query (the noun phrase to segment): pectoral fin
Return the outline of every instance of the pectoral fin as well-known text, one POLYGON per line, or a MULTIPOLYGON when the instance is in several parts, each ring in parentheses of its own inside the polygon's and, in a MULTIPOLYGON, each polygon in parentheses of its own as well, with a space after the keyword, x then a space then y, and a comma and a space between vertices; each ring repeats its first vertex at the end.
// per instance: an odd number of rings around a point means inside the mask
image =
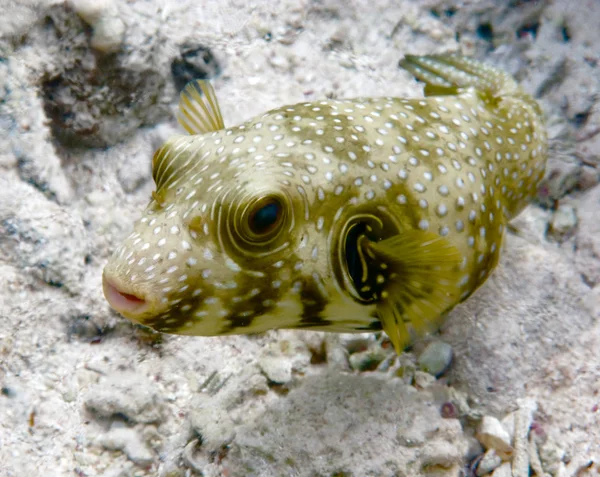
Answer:
POLYGON ((399 354, 410 341, 410 335, 407 326, 409 322, 418 334, 431 331, 439 326, 442 313, 459 301, 460 295, 460 265, 463 258, 457 248, 448 241, 434 233, 413 230, 403 232, 398 235, 370 245, 371 251, 389 266, 392 272, 377 309, 385 331, 399 354))
POLYGON ((155 153, 152 162, 152 175, 156 186, 156 190, 153 194, 153 198, 159 205, 165 201, 167 192, 166 189, 180 179, 185 172, 190 167, 194 149, 192 146, 194 142, 194 138, 189 136, 180 135, 169 138, 155 153))

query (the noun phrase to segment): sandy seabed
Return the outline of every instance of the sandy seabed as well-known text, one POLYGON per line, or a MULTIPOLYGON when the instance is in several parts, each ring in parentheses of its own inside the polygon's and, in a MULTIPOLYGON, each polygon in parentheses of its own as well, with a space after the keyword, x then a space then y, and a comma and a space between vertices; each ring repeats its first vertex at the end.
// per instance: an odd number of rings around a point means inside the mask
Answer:
POLYGON ((391 0, 173 1, 0 1, 0 476, 18 476, 295 476, 320 477, 492 475, 496 477, 600 475, 600 168, 600 4, 596 1, 391 0), (149 163, 155 149, 179 128, 173 118, 179 89, 192 77, 213 77, 226 123, 235 124, 279 105, 329 97, 422 95, 421 87, 397 65, 404 54, 458 51, 506 68, 543 104, 554 143, 539 200, 516 219, 497 271, 471 299, 451 312, 441 332, 397 359, 379 335, 340 335, 287 331, 222 338, 162 336, 135 326, 111 312, 101 293, 101 270, 110 253, 129 232, 153 189, 149 163), (449 369, 437 379, 419 369, 418 359, 428 342, 451 344, 454 357, 449 369))

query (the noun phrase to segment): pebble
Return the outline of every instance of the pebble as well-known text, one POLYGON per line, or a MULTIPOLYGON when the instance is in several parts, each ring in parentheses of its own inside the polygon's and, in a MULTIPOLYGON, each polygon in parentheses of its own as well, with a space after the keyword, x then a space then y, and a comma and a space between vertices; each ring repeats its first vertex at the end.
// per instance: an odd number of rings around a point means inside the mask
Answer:
POLYGON ((284 384, 289 383, 292 379, 292 361, 286 357, 280 356, 275 356, 266 355, 259 358, 258 365, 262 371, 271 382, 278 384, 284 384))
POLYGON ((327 344, 326 349, 326 359, 328 367, 332 369, 336 369, 342 371, 350 371, 349 359, 347 350, 341 346, 337 343, 334 345, 327 344))
POLYGON ((105 12, 109 11, 113 8, 114 4, 113 0, 70 0, 69 4, 84 21, 90 25, 93 25, 105 12))
POLYGON ((481 421, 476 437, 486 449, 494 449, 499 456, 503 459, 507 459, 512 455, 513 451, 509 435, 498 419, 492 416, 484 416, 481 421))
POLYGON ((137 464, 145 466, 151 464, 154 458, 153 454, 143 441, 135 429, 117 426, 112 428, 106 433, 97 437, 97 443, 106 449, 123 451, 127 455, 128 459, 137 464))
POLYGON ((450 365, 453 357, 452 349, 450 345, 441 341, 434 341, 427 345, 417 360, 420 370, 427 372, 436 377, 438 377, 444 373, 450 365))
POLYGON ((414 375, 414 386, 421 389, 425 389, 434 384, 436 380, 434 376, 426 372, 420 371, 416 371, 414 375))
POLYGON ((484 449, 478 440, 473 436, 467 435, 469 436, 465 436, 467 441, 467 448, 466 452, 464 456, 467 461, 472 461, 478 456, 484 453, 484 449))
POLYGON ((126 28, 124 23, 117 15, 108 15, 100 18, 93 26, 93 33, 90 44, 92 48, 93 48, 104 53, 114 53, 120 50, 124 37, 126 28))
POLYGON ((479 477, 485 476, 493 471, 497 468, 502 464, 502 458, 498 455, 494 449, 488 449, 483 456, 479 462, 475 473, 479 477))
POLYGON ((561 204, 555 212, 549 226, 548 232, 551 237, 560 242, 565 240, 573 234, 578 224, 578 219, 575 206, 568 204, 561 204))
POLYGON ((511 465, 509 462, 505 462, 494 470, 495 471, 491 474, 492 476, 493 477, 512 477, 512 474, 511 465))
POLYGON ((171 71, 174 82, 178 91, 182 90, 188 82, 197 79, 206 79, 216 77, 221 71, 222 67, 217 59, 209 48, 201 44, 189 44, 182 46, 178 57, 174 58, 171 64, 171 71))
POLYGON ((514 454, 512 464, 512 468, 514 477, 528 477, 530 465, 528 438, 529 431, 533 420, 533 416, 537 408, 537 404, 532 399, 523 399, 518 402, 519 408, 515 414, 514 454))
POLYGON ((561 156, 561 159, 549 160, 547 165, 545 178, 542 181, 539 186, 538 200, 542 203, 548 206, 552 206, 553 202, 562 198, 578 184, 581 171, 581 165, 579 161, 572 157, 561 156))
POLYGON ((115 5, 114 0, 71 0, 69 3, 82 20, 89 24, 93 30, 91 41, 91 47, 104 53, 113 53, 119 51, 123 41, 126 28, 125 24, 118 15, 115 5))
POLYGON ((583 165, 581 171, 580 177, 577 185, 579 189, 584 191, 590 189, 600 182, 600 167, 595 167, 588 165, 583 165))
POLYGON ((216 451, 222 448, 232 442, 235 436, 235 426, 228 412, 218 402, 218 400, 205 395, 200 395, 195 401, 189 416, 191 425, 194 430, 200 437, 200 443, 208 448, 209 452, 216 451))
POLYGON ((162 420, 162 398, 158 393, 155 386, 147 377, 131 372, 116 372, 101 380, 90 388, 84 397, 84 402, 87 409, 94 414, 102 418, 113 418, 117 416, 124 416, 128 421, 146 423, 158 422, 162 420))

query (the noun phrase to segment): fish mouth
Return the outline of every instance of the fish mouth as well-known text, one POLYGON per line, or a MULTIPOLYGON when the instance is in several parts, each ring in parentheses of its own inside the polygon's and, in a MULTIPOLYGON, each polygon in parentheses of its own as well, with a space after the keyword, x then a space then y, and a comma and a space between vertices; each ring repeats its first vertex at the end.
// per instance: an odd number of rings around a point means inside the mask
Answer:
POLYGON ((103 276, 103 289, 104 295, 110 306, 116 311, 125 317, 135 320, 147 313, 151 305, 146 299, 135 294, 125 292, 118 287, 115 283, 103 276))

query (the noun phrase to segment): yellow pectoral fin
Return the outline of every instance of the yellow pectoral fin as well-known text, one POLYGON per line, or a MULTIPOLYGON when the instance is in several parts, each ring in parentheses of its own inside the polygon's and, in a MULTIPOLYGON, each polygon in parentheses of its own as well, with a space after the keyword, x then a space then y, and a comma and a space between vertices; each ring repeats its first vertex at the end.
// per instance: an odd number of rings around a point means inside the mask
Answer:
POLYGON ((155 153, 152 162, 152 174, 157 190, 153 193, 153 197, 159 204, 164 202, 166 198, 166 191, 163 189, 183 175, 191 165, 191 158, 194 152, 194 138, 189 136, 177 135, 168 139, 155 153))
POLYGON ((378 311, 384 330, 391 340, 398 354, 411 340, 405 323, 410 323, 416 332, 420 334, 432 331, 439 326, 442 313, 460 300, 460 289, 459 282, 461 274, 460 267, 462 256, 456 247, 444 238, 433 233, 414 230, 405 231, 398 235, 371 245, 371 251, 389 265, 391 272, 389 284, 382 295, 378 311))
POLYGON ((225 128, 219 105, 212 85, 208 81, 202 80, 196 80, 188 83, 180 95, 178 120, 181 126, 190 134, 204 134, 210 132, 217 131, 225 128))
POLYGON ((397 354, 400 354, 410 342, 410 336, 407 328, 402 316, 392 300, 383 299, 377 307, 377 312, 382 323, 383 329, 391 341, 397 354))

